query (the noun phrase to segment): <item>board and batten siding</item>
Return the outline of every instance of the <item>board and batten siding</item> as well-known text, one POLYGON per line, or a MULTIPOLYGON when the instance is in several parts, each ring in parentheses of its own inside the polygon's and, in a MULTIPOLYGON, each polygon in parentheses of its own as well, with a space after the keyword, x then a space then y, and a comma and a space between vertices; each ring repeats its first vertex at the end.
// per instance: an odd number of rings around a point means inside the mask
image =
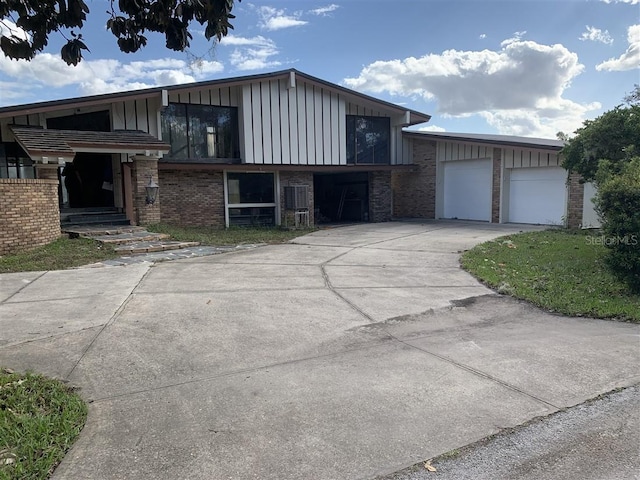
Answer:
POLYGON ((483 159, 492 158, 493 154, 493 146, 461 143, 457 142, 438 142, 437 151, 437 158, 438 162, 461 160, 483 159))
POLYGON ((508 147, 504 147, 503 152, 504 168, 510 169, 515 168, 548 167, 561 166, 561 162, 557 153, 553 153, 546 151, 531 149, 517 149, 508 147))
POLYGON ((346 102, 340 95, 333 91, 306 82, 298 81, 295 87, 291 87, 286 79, 275 79, 251 83, 242 87, 242 107, 240 112, 242 139, 244 146, 244 163, 265 164, 320 165, 346 165, 346 102))
MULTIPOLYGON (((253 164, 268 164, 334 166, 347 164, 346 139, 346 115, 389 116, 378 110, 349 102, 342 93, 298 79, 293 88, 287 79, 271 79, 242 86, 242 99, 240 113, 241 142, 243 146, 243 162, 253 164)), ((410 140, 402 138, 401 128, 392 126, 391 163, 410 163, 410 140)))

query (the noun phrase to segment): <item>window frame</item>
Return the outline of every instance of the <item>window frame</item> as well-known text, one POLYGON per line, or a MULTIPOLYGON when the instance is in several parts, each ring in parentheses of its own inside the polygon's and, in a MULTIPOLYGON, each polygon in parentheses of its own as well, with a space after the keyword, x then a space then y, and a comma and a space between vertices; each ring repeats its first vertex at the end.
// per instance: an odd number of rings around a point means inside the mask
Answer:
POLYGON ((223 174, 224 199, 225 205, 225 224, 227 228, 230 227, 230 209, 247 208, 274 208, 274 220, 273 225, 276 226, 280 225, 281 221, 280 216, 280 181, 278 172, 230 171, 224 171, 223 174), (229 203, 229 193, 228 174, 237 174, 259 175, 273 175, 274 197, 274 202, 258 203, 229 203))
MULTIPOLYGON (((224 161, 241 160, 239 108, 235 106, 212 105, 177 102, 170 102, 168 106, 160 112, 160 125, 161 139, 172 146, 172 150, 165 154, 165 158, 180 161, 199 160, 224 161), (193 133, 192 130, 194 122, 193 118, 201 118, 205 115, 198 117, 191 113, 190 110, 203 110, 207 108, 212 109, 219 109, 228 111, 230 116, 231 134, 231 156, 217 156, 213 157, 201 156, 196 156, 194 151, 198 146, 192 141, 203 133, 193 133), (183 108, 184 117, 185 121, 185 134, 187 154, 184 156, 173 156, 172 153, 173 148, 171 129, 165 129, 165 113, 167 109, 173 106, 183 108), (167 139, 165 133, 170 133, 167 139)), ((207 128, 215 128, 205 123, 199 122, 207 128)))
POLYGON ((17 143, 7 142, 0 142, 0 178, 23 179, 36 179, 36 164, 22 149, 17 143), (15 176, 11 176, 9 172, 15 172, 15 176))
MULTIPOLYGON (((382 116, 354 115, 346 115, 346 136, 345 140, 346 154, 346 161, 347 165, 391 165, 392 149, 392 140, 391 121, 390 117, 382 116), (375 161, 375 156, 373 162, 364 162, 358 161, 357 148, 358 133, 357 128, 357 123, 358 119, 363 119, 372 122, 384 122, 384 130, 386 134, 386 159, 382 162, 375 161), (350 145, 350 137, 353 137, 353 145, 350 145), (350 131, 351 126, 353 126, 353 131, 350 131)), ((365 135, 369 132, 363 132, 365 135)))

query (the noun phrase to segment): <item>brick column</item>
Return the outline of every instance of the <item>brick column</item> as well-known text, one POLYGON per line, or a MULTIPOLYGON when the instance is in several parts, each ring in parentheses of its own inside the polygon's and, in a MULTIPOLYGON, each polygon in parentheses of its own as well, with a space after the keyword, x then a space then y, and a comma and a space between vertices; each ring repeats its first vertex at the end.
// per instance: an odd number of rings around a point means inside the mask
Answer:
POLYGON ((413 167, 411 171, 393 171, 392 176, 393 204, 393 216, 399 218, 435 218, 436 190, 436 142, 431 140, 413 139, 413 154, 412 163, 413 167))
POLYGON ((493 148, 492 178, 492 204, 491 223, 500 223, 500 205, 501 183, 501 160, 502 148, 493 148))
POLYGON ((584 184, 581 182, 582 178, 580 174, 574 173, 569 174, 568 184, 569 188, 566 226, 571 229, 576 229, 581 228, 583 220, 584 184))
POLYGON ((145 188, 149 182, 151 176, 156 183, 159 183, 158 170, 158 159, 150 157, 134 157, 131 179, 132 184, 133 200, 134 216, 138 225, 148 225, 160 222, 161 216, 161 199, 162 193, 160 189, 154 205, 147 205, 146 200, 146 192, 145 188))
POLYGON ((376 171, 374 172, 369 172, 369 220, 372 222, 385 222, 392 220, 392 198, 393 194, 391 186, 391 171, 376 171))

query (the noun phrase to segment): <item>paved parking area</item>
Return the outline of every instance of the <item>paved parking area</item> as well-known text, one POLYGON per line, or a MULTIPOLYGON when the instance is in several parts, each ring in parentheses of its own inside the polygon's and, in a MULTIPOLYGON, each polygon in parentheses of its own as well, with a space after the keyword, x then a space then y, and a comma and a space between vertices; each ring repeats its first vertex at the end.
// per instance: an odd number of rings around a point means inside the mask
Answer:
POLYGON ((523 227, 459 222, 391 223, 323 229, 289 244, 268 246, 246 251, 167 262, 65 271, 0 275, 0 364, 16 369, 30 369, 67 379, 81 388, 82 395, 91 402, 88 422, 78 442, 58 469, 53 478, 370 479, 467 444, 503 429, 578 403, 612 389, 638 383, 640 325, 559 317, 494 294, 457 267, 459 252, 487 239, 519 230, 523 227))

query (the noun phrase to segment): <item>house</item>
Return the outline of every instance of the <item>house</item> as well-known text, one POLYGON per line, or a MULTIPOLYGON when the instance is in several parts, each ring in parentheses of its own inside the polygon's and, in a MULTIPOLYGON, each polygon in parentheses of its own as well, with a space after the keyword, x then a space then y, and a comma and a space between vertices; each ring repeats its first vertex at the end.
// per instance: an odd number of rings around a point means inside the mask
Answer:
POLYGON ((462 135, 410 131, 405 128, 429 121, 429 115, 386 102, 291 69, 272 73, 0 108, 0 254, 46 243, 60 235, 60 222, 88 214, 121 215, 134 224, 170 223, 182 225, 226 226, 256 224, 275 225, 292 222, 388 221, 395 217, 454 218, 502 222, 561 223, 567 217, 570 225, 582 223, 582 213, 571 216, 583 188, 576 182, 565 198, 540 196, 536 186, 519 189, 522 172, 527 172, 525 180, 539 181, 558 193, 562 169, 558 162, 559 143, 509 137, 462 135), (156 181, 160 190, 155 202, 146 195, 146 187, 156 181))

